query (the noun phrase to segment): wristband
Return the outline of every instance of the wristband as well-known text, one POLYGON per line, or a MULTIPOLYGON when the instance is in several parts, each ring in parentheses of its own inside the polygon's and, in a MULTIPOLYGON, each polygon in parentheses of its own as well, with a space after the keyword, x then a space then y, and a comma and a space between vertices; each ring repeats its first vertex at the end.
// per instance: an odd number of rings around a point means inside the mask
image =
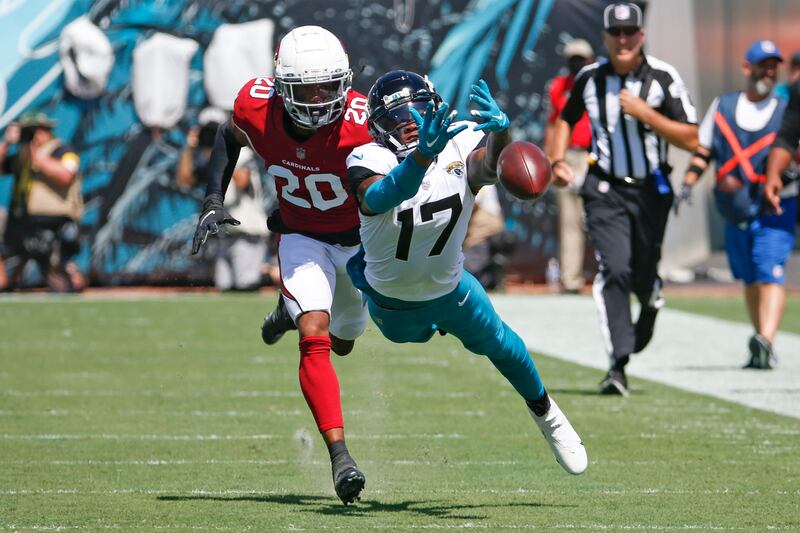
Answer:
POLYGON ((694 172, 699 177, 704 173, 707 167, 706 168, 702 168, 698 165, 694 164, 691 164, 687 170, 687 172, 694 172))

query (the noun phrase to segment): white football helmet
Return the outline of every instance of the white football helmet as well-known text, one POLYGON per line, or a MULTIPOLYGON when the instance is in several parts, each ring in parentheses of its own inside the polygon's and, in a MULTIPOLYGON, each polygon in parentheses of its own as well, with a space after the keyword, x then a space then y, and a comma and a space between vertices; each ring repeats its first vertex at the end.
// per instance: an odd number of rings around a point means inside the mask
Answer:
POLYGON ((277 92, 283 99, 287 112, 296 123, 306 128, 317 129, 338 119, 343 111, 347 95, 352 83, 352 75, 347 54, 338 38, 327 30, 318 26, 302 26, 291 31, 281 41, 275 56, 275 87, 277 92))

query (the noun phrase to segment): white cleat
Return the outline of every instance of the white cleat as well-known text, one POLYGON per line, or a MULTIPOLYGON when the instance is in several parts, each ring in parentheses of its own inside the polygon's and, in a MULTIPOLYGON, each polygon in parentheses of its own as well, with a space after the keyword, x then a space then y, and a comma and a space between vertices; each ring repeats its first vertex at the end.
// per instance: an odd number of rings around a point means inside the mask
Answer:
POLYGON ((529 406, 528 411, 546 439, 558 463, 568 472, 574 475, 582 474, 588 468, 588 456, 582 441, 562 411, 551 397, 550 402, 550 407, 545 415, 541 417, 535 415, 529 406))

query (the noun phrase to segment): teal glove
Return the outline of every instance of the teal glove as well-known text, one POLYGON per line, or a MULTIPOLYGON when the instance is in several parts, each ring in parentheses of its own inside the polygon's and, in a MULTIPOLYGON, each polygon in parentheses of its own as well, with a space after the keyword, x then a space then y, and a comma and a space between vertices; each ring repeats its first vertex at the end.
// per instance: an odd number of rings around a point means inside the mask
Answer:
POLYGON ((479 110, 472 110, 471 115, 482 122, 474 128, 475 131, 486 130, 492 132, 502 132, 509 128, 510 124, 508 117, 500 108, 497 102, 492 96, 487 83, 481 78, 477 83, 473 84, 470 99, 482 108, 479 110))
POLYGON ((443 151, 449 141, 462 131, 467 128, 467 124, 448 130, 456 114, 448 114, 449 107, 447 103, 443 103, 438 110, 434 112, 435 104, 431 100, 427 105, 424 118, 411 106, 409 109, 416 123, 418 131, 418 141, 417 150, 424 156, 430 159, 434 158, 443 151))

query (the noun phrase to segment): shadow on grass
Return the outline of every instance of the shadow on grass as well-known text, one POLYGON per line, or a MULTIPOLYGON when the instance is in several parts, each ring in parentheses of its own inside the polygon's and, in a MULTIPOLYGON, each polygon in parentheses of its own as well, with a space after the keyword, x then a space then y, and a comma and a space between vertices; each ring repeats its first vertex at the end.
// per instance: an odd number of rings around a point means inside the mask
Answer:
MULTIPOLYGON (((381 513, 411 513, 429 517, 468 520, 478 520, 489 519, 487 515, 474 513, 474 511, 485 507, 496 507, 496 505, 466 504, 459 504, 439 502, 427 502, 410 500, 391 503, 386 503, 374 500, 363 500, 347 507, 332 497, 313 495, 290 494, 280 495, 265 494, 264 495, 218 496, 203 495, 167 496, 158 496, 157 500, 170 502, 193 501, 246 502, 267 503, 308 507, 305 511, 326 515, 366 516, 381 513)), ((554 505, 533 502, 529 503, 518 503, 513 505, 528 507, 555 507, 554 505)))
MULTIPOLYGON (((601 393, 598 386, 598 388, 588 389, 566 389, 564 388, 548 389, 548 393, 555 395, 593 396, 612 398, 620 398, 620 395, 610 394, 605 394, 601 393)), ((644 396, 648 394, 648 390, 637 387, 635 388, 629 388, 629 394, 632 396, 644 396)))

